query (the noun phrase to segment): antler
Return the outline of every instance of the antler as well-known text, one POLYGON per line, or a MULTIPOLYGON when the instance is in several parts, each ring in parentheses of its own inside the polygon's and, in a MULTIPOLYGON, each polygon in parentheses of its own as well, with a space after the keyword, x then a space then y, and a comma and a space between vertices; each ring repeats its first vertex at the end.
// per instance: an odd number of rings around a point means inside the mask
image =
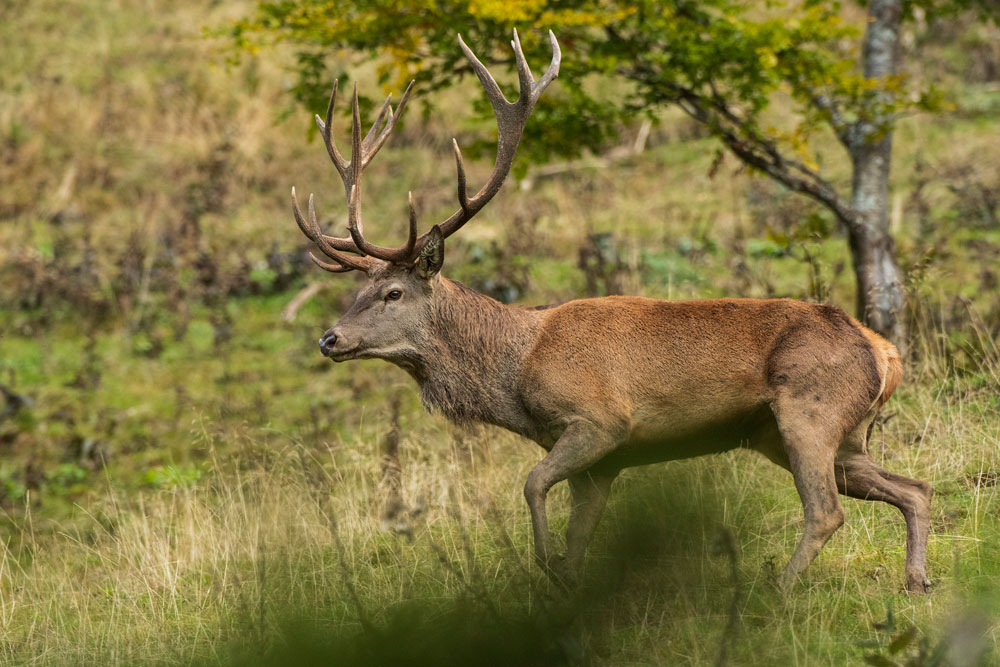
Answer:
MULTIPOLYGON (((395 112, 390 105, 391 94, 363 140, 360 135, 360 115, 356 85, 353 93, 352 146, 351 161, 346 161, 337 148, 331 132, 331 123, 338 87, 335 81, 325 121, 317 115, 316 120, 330 157, 342 179, 348 200, 348 229, 351 237, 331 237, 323 234, 316 219, 312 194, 309 200, 309 224, 302 216, 293 187, 292 196, 295 219, 303 233, 339 264, 334 266, 309 255, 320 267, 332 272, 345 272, 354 269, 368 271, 373 266, 372 259, 401 263, 413 262, 430 233, 416 237, 416 216, 411 193, 409 197, 409 231, 407 242, 397 249, 373 245, 364 238, 361 211, 361 173, 389 137, 405 107, 414 82, 409 84, 395 112)), ((481 82, 495 113, 498 129, 498 143, 496 163, 486 184, 471 199, 467 193, 467 184, 462 156, 457 141, 453 140, 457 169, 459 209, 439 226, 444 238, 455 232, 478 212, 498 192, 510 169, 527 120, 539 96, 558 74, 562 54, 554 34, 548 31, 554 57, 541 80, 535 81, 524 56, 516 29, 512 41, 518 73, 520 92, 516 102, 507 101, 491 74, 458 35, 459 44, 481 82)))
MULTIPOLYGON (((524 56, 516 29, 511 44, 515 54, 519 83, 519 96, 514 103, 507 101, 493 77, 459 35, 459 44, 478 77, 493 108, 497 120, 498 136, 497 159, 487 182, 471 199, 467 194, 465 173, 462 155, 456 140, 452 139, 457 171, 457 192, 460 209, 439 225, 444 237, 448 237, 460 228, 486 205, 499 190, 511 168, 516 150, 528 118, 542 92, 558 74, 561 60, 561 51, 553 31, 548 32, 553 55, 550 65, 540 80, 535 81, 524 56)), ((421 236, 416 243, 419 247, 427 237, 429 232, 421 236)))
MULTIPOLYGON (((383 248, 367 242, 363 237, 360 202, 362 172, 385 143, 402 114, 414 83, 409 84, 395 112, 390 105, 392 94, 388 96, 378 116, 362 141, 360 134, 360 115, 356 84, 353 96, 352 149, 350 161, 345 160, 339 151, 333 138, 331 127, 339 82, 335 81, 328 106, 325 123, 317 114, 315 118, 329 155, 344 184, 349 203, 348 227, 351 238, 341 238, 324 235, 316 221, 312 194, 309 201, 310 223, 305 224, 293 187, 292 195, 294 216, 302 232, 320 247, 327 256, 339 262, 339 266, 326 263, 309 254, 316 264, 328 271, 343 272, 354 269, 366 271, 373 265, 365 255, 388 261, 405 261, 412 254, 412 245, 416 238, 415 226, 410 235, 413 240, 401 249, 383 248), (345 253, 354 253, 357 257, 345 253)), ((411 225, 415 222, 411 203, 411 225)))
POLYGON ((309 223, 307 224, 303 217, 299 207, 295 190, 293 185, 291 193, 294 217, 300 229, 308 238, 319 246, 327 256, 339 262, 339 266, 329 264, 320 260, 310 252, 309 255, 313 262, 323 269, 332 272, 346 272, 352 270, 361 270, 367 272, 371 266, 370 260, 366 257, 354 256, 339 251, 335 242, 346 240, 327 236, 323 234, 316 218, 313 194, 310 194, 308 203, 309 223))

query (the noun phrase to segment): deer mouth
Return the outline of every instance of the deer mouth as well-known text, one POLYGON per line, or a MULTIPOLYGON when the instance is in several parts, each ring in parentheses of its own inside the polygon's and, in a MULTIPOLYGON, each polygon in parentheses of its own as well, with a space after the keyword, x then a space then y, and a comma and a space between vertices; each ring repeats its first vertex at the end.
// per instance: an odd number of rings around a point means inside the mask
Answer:
POLYGON ((344 361, 355 357, 359 351, 360 345, 356 344, 352 346, 345 345, 343 337, 332 333, 328 333, 320 341, 319 347, 322 355, 334 361, 344 361))
POLYGON ((341 362, 353 359, 357 357, 359 353, 359 346, 352 347, 354 348, 343 350, 331 350, 326 356, 334 362, 341 362))

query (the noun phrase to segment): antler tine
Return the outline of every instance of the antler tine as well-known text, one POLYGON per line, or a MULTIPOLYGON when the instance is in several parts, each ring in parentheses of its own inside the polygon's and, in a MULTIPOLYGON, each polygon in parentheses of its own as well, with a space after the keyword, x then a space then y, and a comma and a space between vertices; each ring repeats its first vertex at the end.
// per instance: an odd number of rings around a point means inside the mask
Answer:
POLYGON ((311 230, 306 224, 298 204, 295 188, 293 185, 291 193, 293 208, 293 215, 298 226, 306 237, 314 241, 311 230))
POLYGON ((307 254, 313 262, 322 269, 334 273, 345 273, 356 269, 352 267, 331 264, 324 262, 316 257, 311 251, 307 254))
POLYGON ((350 171, 352 176, 350 186, 348 190, 348 229, 352 238, 360 253, 364 255, 371 254, 365 251, 365 247, 370 245, 363 239, 363 227, 360 202, 361 190, 361 176, 364 166, 364 155, 362 147, 360 112, 356 83, 353 90, 352 115, 352 155, 350 171))
MULTIPOLYGON (((293 185, 291 193, 294 218, 299 228, 308 239, 316 243, 311 228, 306 223, 302 215, 298 202, 294 186, 293 185)), ((325 270, 333 272, 342 272, 341 269, 345 271, 353 269, 342 267, 339 268, 334 265, 319 261, 310 251, 309 256, 315 263, 325 270)))
POLYGON ((529 66, 524 55, 516 28, 513 31, 513 39, 510 44, 514 51, 519 81, 519 89, 521 92, 517 101, 524 99, 524 91, 529 91, 533 92, 532 87, 534 83, 534 79, 529 66))
MULTIPOLYGON (((515 152, 531 112, 540 95, 558 74, 561 61, 561 51, 554 34, 550 29, 549 35, 553 56, 549 66, 541 79, 535 82, 523 53, 517 31, 514 29, 512 42, 518 73, 520 91, 518 99, 512 103, 506 99, 492 75, 459 35, 459 44, 477 75, 494 110, 498 131, 497 157, 493 170, 486 184, 472 197, 468 197, 462 156, 457 144, 453 139, 457 168, 459 209, 440 225, 443 236, 447 237, 455 232, 485 206, 499 190, 511 168, 515 152)), ((423 245, 430 233, 424 233, 417 241, 418 248, 423 245)))
POLYGON ((469 210, 469 204, 467 190, 467 182, 462 154, 456 139, 453 138, 453 147, 456 159, 457 181, 457 193, 460 206, 463 212, 468 214, 469 210))
POLYGON ((407 103, 415 81, 411 81, 408 85, 394 113, 390 106, 388 110, 388 118, 385 126, 375 141, 371 149, 366 156, 364 162, 365 166, 371 161, 387 140, 402 115, 407 103))
POLYGON ((376 119, 371 126, 362 143, 363 149, 367 154, 370 150, 372 145, 376 140, 382 130, 382 124, 388 111, 390 120, 392 116, 392 112, 390 104, 392 97, 391 92, 387 97, 376 119))
POLYGON ((309 220, 307 224, 303 216, 297 200, 297 195, 293 186, 292 193, 293 214, 300 229, 306 236, 320 247, 324 254, 340 263, 344 270, 361 270, 367 272, 370 265, 360 257, 354 257, 340 251, 327 241, 327 237, 322 233, 315 214, 314 196, 310 194, 308 205, 309 220))
POLYGON ((360 179, 363 168, 364 158, 362 148, 360 113, 356 82, 353 89, 352 114, 352 154, 350 166, 350 170, 352 178, 351 187, 357 187, 360 191, 360 179))
POLYGON ((417 237, 417 217, 412 195, 412 192, 408 191, 409 226, 408 233, 407 242, 404 247, 404 251, 407 256, 412 256, 417 237))
POLYGON ((318 114, 314 117, 324 139, 325 146, 330 157, 342 179, 346 179, 347 176, 346 171, 348 165, 342 156, 339 152, 333 139, 331 126, 333 113, 338 89, 339 80, 335 80, 328 105, 325 123, 318 114))
POLYGON ((367 272, 371 265, 370 261, 363 257, 357 257, 339 251, 327 241, 327 237, 323 234, 320 227, 315 213, 314 202, 314 198, 311 193, 308 205, 310 225, 317 244, 324 253, 347 267, 353 268, 367 272))
POLYGON ((458 40, 460 47, 467 58, 480 81, 488 98, 496 110, 498 101, 502 101, 509 104, 503 94, 495 80, 488 70, 482 63, 475 54, 465 43, 461 35, 459 33, 458 40))
POLYGON ((407 243, 402 248, 390 248, 376 245, 369 242, 363 237, 363 232, 360 226, 361 219, 360 212, 360 195, 358 189, 352 188, 349 203, 349 218, 348 227, 351 237, 359 252, 377 259, 392 262, 406 262, 411 260, 416 241, 416 217, 412 202, 412 195, 410 199, 410 211, 409 224, 410 228, 407 243))
POLYGON ((551 29, 548 33, 550 40, 550 46, 553 52, 553 58, 543 77, 535 84, 535 88, 540 95, 547 87, 558 75, 561 62, 561 50, 555 35, 551 29))

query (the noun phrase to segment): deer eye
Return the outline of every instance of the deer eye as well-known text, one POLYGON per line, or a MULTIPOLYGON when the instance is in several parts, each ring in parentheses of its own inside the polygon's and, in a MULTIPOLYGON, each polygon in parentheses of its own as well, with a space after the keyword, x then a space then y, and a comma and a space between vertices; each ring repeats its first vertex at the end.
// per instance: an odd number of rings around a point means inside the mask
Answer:
POLYGON ((397 300, 401 298, 402 294, 401 290, 397 289, 393 289, 388 292, 385 297, 386 300, 397 300))

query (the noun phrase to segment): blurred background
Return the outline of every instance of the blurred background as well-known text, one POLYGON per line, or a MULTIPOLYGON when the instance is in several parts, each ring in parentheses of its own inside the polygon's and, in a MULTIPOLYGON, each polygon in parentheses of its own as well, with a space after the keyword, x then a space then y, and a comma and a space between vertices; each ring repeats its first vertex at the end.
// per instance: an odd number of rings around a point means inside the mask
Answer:
MULTIPOLYGON (((904 383, 875 426, 872 456, 890 470, 929 481, 936 487, 929 566, 935 592, 920 598, 902 595, 905 526, 894 508, 846 500, 847 520, 787 601, 771 585, 800 536, 801 506, 789 475, 745 451, 629 471, 620 479, 592 547, 584 588, 567 599, 533 567, 522 480, 542 454, 534 444, 493 428, 457 428, 423 409, 411 378, 383 361, 330 364, 315 342, 351 303, 361 277, 325 274, 308 262, 308 245, 291 218, 289 188, 313 193, 326 231, 342 233, 347 213, 342 187, 313 124, 334 75, 360 87, 365 114, 411 75, 419 79, 407 114, 366 173, 365 229, 377 244, 401 244, 406 224, 406 191, 413 190, 423 229, 454 209, 453 136, 468 149, 466 167, 476 189, 490 171, 495 130, 477 80, 455 69, 454 25, 435 25, 453 59, 411 63, 391 40, 351 46, 335 36, 302 33, 298 5, 146 0, 10 0, 0 5, 0 625, 0 657, 14 664, 126 663, 561 664, 993 664, 998 658, 1000 376, 1000 29, 974 11, 920 12, 904 21, 900 41, 910 81, 934 84, 938 98, 906 109, 895 123, 888 221, 905 283, 908 362, 904 383)), ((716 132, 676 106, 654 101, 603 115, 579 102, 560 78, 550 93, 584 118, 580 141, 545 153, 546 132, 566 120, 540 105, 512 177, 489 206, 448 243, 444 273, 504 302, 534 305, 614 293, 666 298, 789 296, 855 309, 855 282, 846 230, 828 210, 733 156, 716 132)), ((817 130, 805 141, 834 187, 849 190, 850 162, 831 133, 817 130)), ((775 83, 759 128, 803 127, 794 92, 775 83)), ((536 73, 545 69, 547 47, 537 6, 520 26, 536 73)), ((857 57, 866 10, 853 5, 829 11, 858 34, 836 36, 857 57)), ((569 493, 557 486, 550 509, 554 530, 565 527, 569 493)), ((631 96, 629 82, 588 83, 594 98, 631 96)), ((509 53, 482 43, 496 74, 509 84, 509 53)), ((564 63, 601 54, 563 38, 564 63)), ((485 3, 467 3, 482 32, 496 20, 485 3)), ((334 124, 342 148, 349 144, 343 101, 334 124)))

